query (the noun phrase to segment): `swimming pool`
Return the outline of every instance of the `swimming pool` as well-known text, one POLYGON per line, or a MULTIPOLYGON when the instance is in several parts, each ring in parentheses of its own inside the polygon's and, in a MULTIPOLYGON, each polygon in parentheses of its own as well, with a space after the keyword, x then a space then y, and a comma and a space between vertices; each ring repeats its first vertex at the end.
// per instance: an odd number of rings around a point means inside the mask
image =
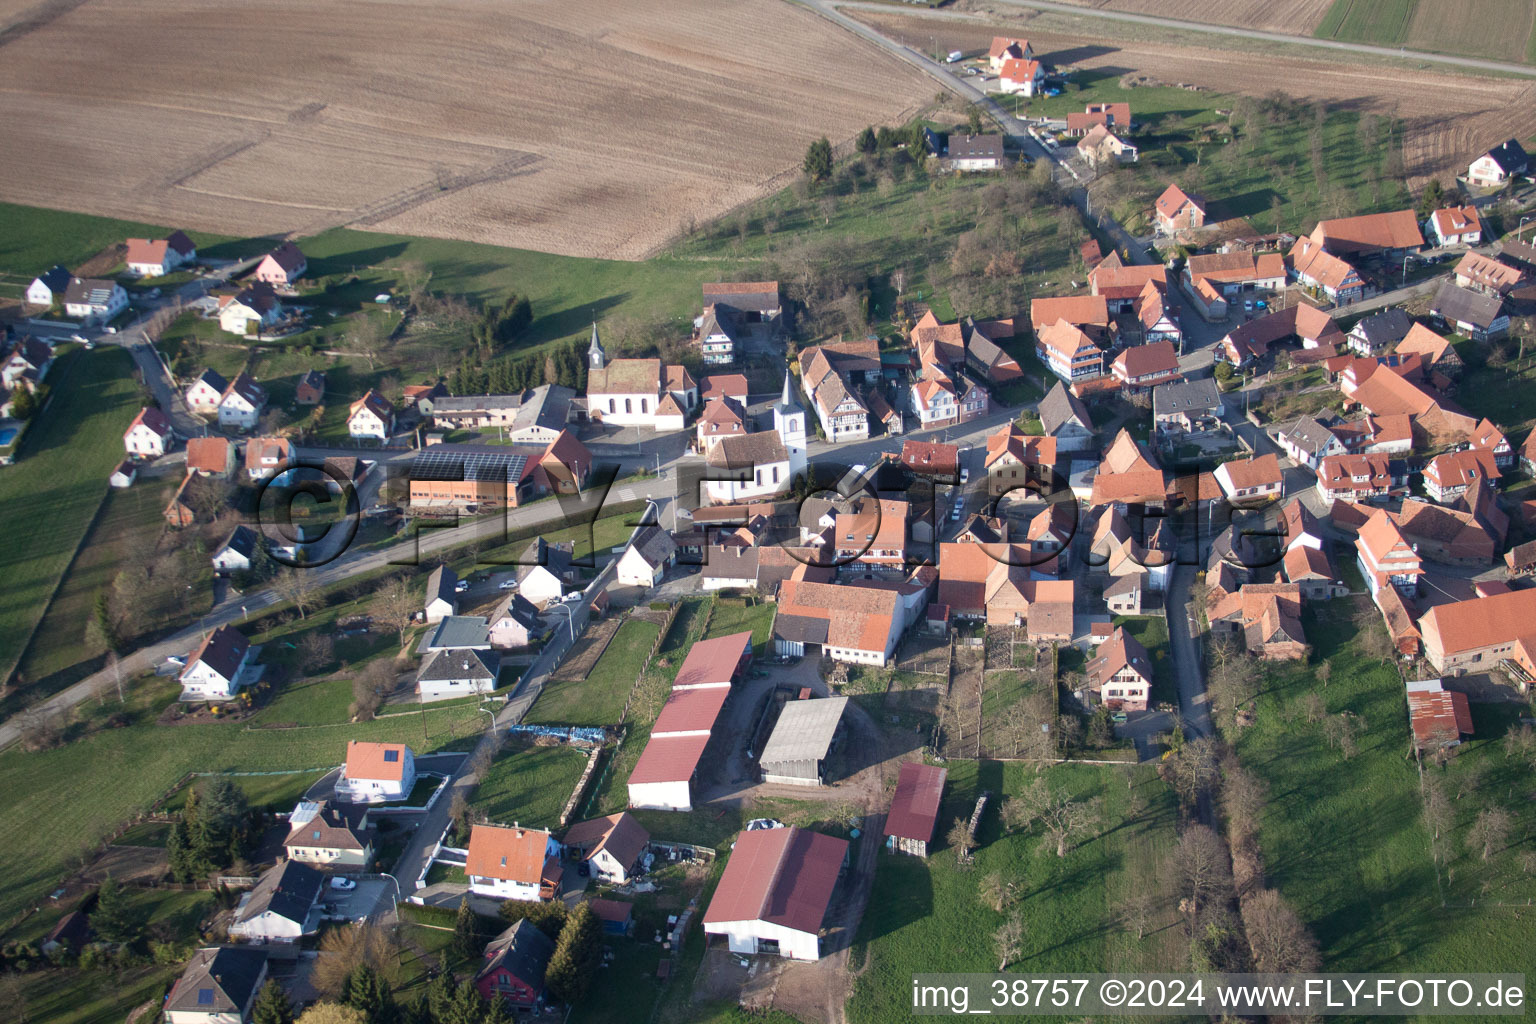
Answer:
POLYGON ((8 445, 14 441, 18 434, 18 429, 13 427, 0 428, 0 447, 8 445))

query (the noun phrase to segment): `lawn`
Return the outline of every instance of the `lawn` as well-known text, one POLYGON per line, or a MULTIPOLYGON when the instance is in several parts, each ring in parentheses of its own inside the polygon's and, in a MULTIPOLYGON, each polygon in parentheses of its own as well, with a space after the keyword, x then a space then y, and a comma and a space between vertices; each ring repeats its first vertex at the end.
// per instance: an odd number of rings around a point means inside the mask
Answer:
MULTIPOLYGON (((0 273, 24 277, 26 283, 55 264, 61 264, 73 271, 105 248, 123 242, 129 237, 164 238, 169 229, 135 222, 0 202, 0 222, 5 222, 6 230, 0 240, 0 273)), ((230 237, 187 231, 202 256, 229 258, 250 252, 249 244, 242 246, 230 237)))
MULTIPOLYGON (((1304 611, 1304 627, 1315 652, 1309 664, 1270 668, 1257 708, 1257 723, 1238 737, 1237 748, 1243 762, 1269 785, 1270 798, 1258 833, 1270 879, 1309 924, 1329 971, 1536 971, 1524 909, 1442 904, 1431 854, 1431 836, 1422 824, 1419 780, 1411 757, 1402 684, 1394 667, 1361 656, 1349 615, 1330 601, 1326 617, 1304 611), (1321 725, 1309 723, 1299 709, 1300 700, 1312 691, 1323 695, 1330 715, 1350 711, 1364 722, 1357 755, 1348 760, 1324 741, 1321 725), (1326 686, 1319 681, 1315 667, 1325 659, 1333 666, 1326 686)), ((1448 842, 1456 880, 1446 896, 1524 900, 1532 894, 1529 879, 1519 879, 1513 862, 1525 845, 1498 854, 1488 866, 1464 853, 1461 834, 1477 810, 1492 803, 1515 806, 1507 792, 1529 780, 1529 769, 1506 764, 1494 744, 1503 729, 1486 708, 1474 704, 1478 737, 1447 771, 1452 787, 1476 760, 1489 762, 1489 774, 1457 801, 1458 824, 1448 842)), ((1529 809, 1514 810, 1518 837, 1530 827, 1529 809)))
MULTIPOLYGON (((41 617, 108 490, 107 476, 123 456, 121 436, 139 406, 139 393, 131 377, 131 357, 118 348, 88 352, 78 349, 61 356, 47 377, 54 393, 47 407, 25 433, 16 464, 0 468, 0 521, 28 525, 26 542, 8 545, 0 557, 0 642, 0 678, 8 678, 19 661, 29 635, 41 617)), ((3 708, 7 713, 15 709, 14 699, 3 708)))
POLYGON ((624 622, 584 681, 552 681, 544 687, 526 719, 531 724, 550 724, 596 726, 618 724, 633 688, 659 634, 658 624, 632 617, 624 622))
MULTIPOLYGON (((1003 834, 995 802, 983 816, 974 868, 959 871, 953 850, 942 849, 925 859, 881 851, 872 894, 850 957, 853 968, 864 965, 846 1009, 853 1024, 910 1019, 911 977, 916 972, 992 972, 997 966, 990 937, 1005 916, 980 902, 980 881, 995 871, 1020 885, 1018 907, 1028 927, 1023 956, 1008 969, 1022 973, 1176 970, 1180 944, 1171 906, 1160 908, 1161 926, 1140 941, 1114 923, 1114 899, 1133 886, 1152 884, 1157 863, 1173 846, 1176 809, 1171 791, 1149 770, 1064 764, 1048 770, 1045 776, 1055 791, 1104 802, 1101 830, 1059 860, 1035 833, 1003 834)), ((937 846, 955 818, 968 816, 981 789, 997 795, 1017 792, 1037 777, 1030 767, 991 761, 950 761, 945 799, 939 820, 937 846)))
POLYGON ((1165 702, 1177 705, 1179 700, 1175 675, 1172 662, 1166 618, 1154 616, 1115 616, 1112 625, 1123 627, 1128 635, 1140 642, 1147 650, 1152 662, 1153 680, 1150 697, 1153 703, 1165 702))
POLYGON ((1471 340, 1458 340, 1454 346, 1465 365, 1456 390, 1457 400, 1470 414, 1491 419, 1511 435, 1518 436, 1536 426, 1536 349, 1528 353, 1525 359, 1513 358, 1500 365, 1489 365, 1489 347, 1471 340))
POLYGON ((725 636, 744 631, 751 631, 755 657, 761 657, 767 654, 776 605, 770 603, 743 599, 716 598, 713 603, 713 612, 709 621, 708 634, 710 638, 725 636))
POLYGON ((1405 43, 1418 0, 1333 0, 1332 5, 1313 33, 1318 38, 1389 45, 1405 43))
MULTIPOLYGON (((348 739, 407 742, 420 753, 458 745, 477 734, 484 721, 473 705, 456 705, 350 725, 343 722, 292 729, 250 729, 236 722, 166 726, 155 725, 155 716, 175 696, 176 683, 165 680, 134 686, 125 710, 131 723, 121 728, 103 728, 106 717, 120 711, 116 702, 85 706, 87 735, 52 750, 30 754, 15 746, 0 753, 0 772, 11 795, 10 810, 0 831, 0 868, 9 880, 0 896, 0 923, 61 880, 76 856, 123 821, 143 812, 189 772, 262 772, 307 770, 299 774, 242 776, 236 778, 254 805, 288 806, 325 770, 342 762, 348 739), (70 815, 58 814, 58 807, 72 807, 70 815)), ((174 811, 182 796, 166 807, 174 811)))
POLYGON ((554 828, 559 825, 559 817, 586 765, 587 753, 567 745, 549 747, 531 746, 520 749, 508 748, 499 755, 476 789, 469 803, 492 823, 554 828))

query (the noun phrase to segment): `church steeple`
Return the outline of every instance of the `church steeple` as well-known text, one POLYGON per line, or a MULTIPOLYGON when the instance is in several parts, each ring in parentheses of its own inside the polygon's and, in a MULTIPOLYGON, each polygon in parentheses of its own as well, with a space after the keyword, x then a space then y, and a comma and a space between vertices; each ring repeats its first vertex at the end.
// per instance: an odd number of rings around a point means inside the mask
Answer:
POLYGON ((794 395, 790 372, 786 369, 780 405, 782 411, 787 412, 801 409, 794 395))
POLYGON ((594 320, 592 328, 591 338, 588 350, 589 369, 603 369, 606 364, 606 355, 601 343, 597 325, 594 320))

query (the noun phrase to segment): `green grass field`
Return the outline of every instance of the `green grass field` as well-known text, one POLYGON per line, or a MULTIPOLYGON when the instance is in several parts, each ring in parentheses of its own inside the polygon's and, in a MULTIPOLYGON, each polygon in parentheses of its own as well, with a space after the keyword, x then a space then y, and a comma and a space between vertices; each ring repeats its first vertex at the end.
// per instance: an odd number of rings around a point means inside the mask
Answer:
POLYGON ((0 679, 9 675, 20 659, 29 633, 41 616, 108 490, 107 476, 124 455, 121 437, 137 410, 140 396, 129 374, 132 361, 126 352, 114 348, 91 352, 76 350, 60 357, 47 377, 54 392, 49 404, 25 434, 16 464, 0 468, 0 521, 26 525, 25 542, 9 545, 0 556, 0 626, 0 679))
MULTIPOLYGON (((324 770, 341 763, 348 739, 405 741, 420 753, 462 744, 478 734, 484 722, 473 705, 457 705, 351 725, 340 722, 295 729, 248 729, 241 723, 158 726, 153 719, 176 694, 173 680, 135 686, 124 709, 114 702, 84 705, 87 734, 59 748, 31 754, 15 746, 0 753, 0 777, 6 778, 11 810, 0 830, 0 867, 11 881, 0 894, 0 923, 31 903, 61 879, 77 855, 123 821, 145 811, 188 772, 250 772, 311 769, 312 773, 236 778, 254 805, 289 804, 324 770), (122 728, 100 728, 107 716, 126 710, 132 723, 122 728)), ((174 810, 184 795, 167 805, 174 810)))
MULTIPOLYGON (((981 880, 994 871, 1021 885, 1018 906, 1027 927, 1023 956, 1008 969, 1020 973, 1175 970, 1180 942, 1170 906, 1161 908, 1158 928, 1139 941, 1114 923, 1114 900, 1132 886, 1153 884, 1155 865, 1172 847, 1177 813, 1172 793, 1150 770, 1063 764, 1045 773, 1053 789, 1083 799, 1102 799, 1104 812, 1099 832, 1059 859, 1037 833, 1003 834, 995 801, 983 817, 973 869, 958 871, 954 851, 942 848, 925 859, 880 851, 874 887, 852 954, 851 966, 862 969, 846 1008, 849 1020, 857 1024, 911 1019, 911 976, 917 972, 992 972, 998 967, 990 936, 1005 918, 977 897, 981 880)), ((1029 767, 992 761, 951 761, 934 847, 944 847, 944 835, 956 818, 968 816, 981 789, 993 797, 1019 791, 1037 776, 1029 767)))
MULTIPOLYGON (((25 277, 26 283, 55 264, 62 264, 73 271, 106 247, 123 242, 129 237, 165 238, 166 228, 136 222, 99 217, 85 214, 0 203, 0 219, 6 226, 4 237, 0 239, 0 273, 25 277)), ((188 235, 198 247, 199 254, 219 258, 230 258, 251 252, 250 243, 243 245, 229 237, 188 230, 188 235)))
POLYGON ((560 814, 588 760, 585 752, 566 745, 505 750, 492 765, 470 800, 471 806, 485 813, 491 823, 551 828, 558 827, 560 814))
POLYGON ((644 620, 630 619, 623 623, 586 679, 580 682, 554 680, 544 687, 526 719, 530 724, 552 724, 597 726, 618 724, 626 703, 659 632, 658 625, 644 620))
MULTIPOLYGON (((1269 785, 1270 799, 1261 821, 1260 840, 1271 884, 1278 887, 1314 931, 1329 971, 1532 971, 1533 959, 1523 907, 1442 905, 1431 855, 1431 836, 1422 824, 1418 777, 1411 758, 1403 687, 1394 668, 1362 657, 1353 640, 1351 618, 1331 603, 1326 618, 1306 611, 1303 624, 1315 651, 1311 664, 1271 668, 1259 699, 1257 723, 1238 736, 1237 749, 1244 763, 1269 785), (1357 755, 1347 761, 1324 741, 1320 724, 1309 724, 1297 705, 1311 691, 1323 695, 1330 715, 1350 710, 1364 722, 1357 755), (1326 687, 1316 678, 1315 665, 1325 658, 1333 665, 1326 687)), ((1461 843, 1465 827, 1480 808, 1495 803, 1515 810, 1518 836, 1527 835, 1531 818, 1521 791, 1530 770, 1509 765, 1494 744, 1503 733, 1498 716, 1475 704, 1479 736, 1446 772, 1450 785, 1476 760, 1490 761, 1488 775, 1457 802, 1458 824, 1448 842, 1456 881, 1448 887, 1447 897, 1527 900, 1533 893, 1512 862, 1524 845, 1497 855, 1489 866, 1467 855, 1461 843)))
POLYGON ((771 634, 775 605, 765 602, 715 598, 708 630, 708 637, 726 636, 738 632, 751 631, 755 657, 761 657, 768 653, 768 644, 771 634))
POLYGON ((1390 45, 1402 44, 1407 40, 1409 27, 1419 0, 1333 0, 1333 3, 1313 34, 1317 38, 1390 45))

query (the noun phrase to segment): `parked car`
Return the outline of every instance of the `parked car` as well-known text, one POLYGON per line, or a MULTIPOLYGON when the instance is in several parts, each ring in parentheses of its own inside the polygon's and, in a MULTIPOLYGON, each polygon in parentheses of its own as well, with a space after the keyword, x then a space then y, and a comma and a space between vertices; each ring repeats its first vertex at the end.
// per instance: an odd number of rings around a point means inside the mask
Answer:
POLYGON ((349 891, 354 890, 357 886, 356 881, 351 879, 339 876, 335 876, 330 879, 330 888, 340 891, 349 891))
POLYGON ((117 332, 117 328, 113 326, 106 326, 102 328, 104 334, 115 335, 117 332))
POLYGON ((514 578, 503 581, 498 586, 498 590, 513 590, 518 588, 518 581, 514 578))
POLYGON ((70 334, 70 340, 79 343, 84 343, 87 341, 86 337, 79 333, 70 334))
POLYGON ((1251 300, 1245 300, 1244 304, 1244 308, 1246 312, 1252 312, 1255 308, 1255 303, 1251 300))
POLYGON ((461 580, 456 583, 455 588, 455 593, 465 593, 469 588, 469 581, 465 580, 461 580))

